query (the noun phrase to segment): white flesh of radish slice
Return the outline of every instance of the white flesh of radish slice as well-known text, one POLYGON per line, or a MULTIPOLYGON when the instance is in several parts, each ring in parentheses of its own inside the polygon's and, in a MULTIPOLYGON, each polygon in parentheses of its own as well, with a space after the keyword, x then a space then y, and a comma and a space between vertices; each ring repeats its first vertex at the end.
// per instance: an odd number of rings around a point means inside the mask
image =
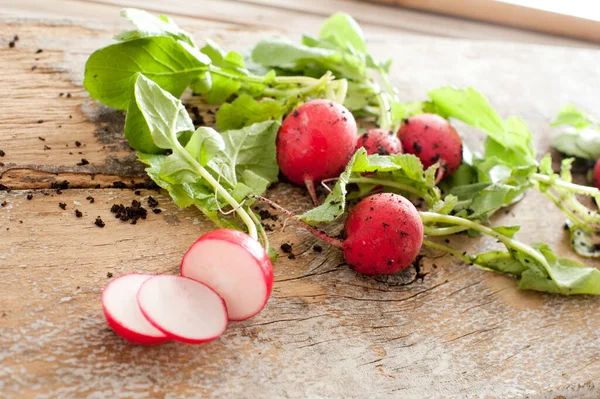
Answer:
POLYGON ((198 239, 191 247, 183 258, 181 268, 181 275, 204 283, 213 289, 225 300, 230 320, 237 321, 248 319, 261 311, 266 304, 271 292, 273 281, 273 271, 271 262, 264 248, 255 240, 243 232, 229 229, 219 229, 206 234, 198 239))
POLYGON ((131 342, 143 344, 156 344, 168 341, 169 339, 166 335, 150 324, 142 314, 137 301, 137 294, 141 285, 152 276, 145 274, 128 274, 119 277, 110 282, 103 291, 102 296, 102 300, 105 316, 110 326, 118 335, 131 342))
POLYGON ((223 299, 214 291, 202 283, 188 278, 174 275, 161 275, 152 277, 142 284, 139 290, 137 298, 140 309, 149 322, 172 339, 188 343, 203 343, 211 341, 217 338, 225 331, 228 321, 227 311, 223 299))

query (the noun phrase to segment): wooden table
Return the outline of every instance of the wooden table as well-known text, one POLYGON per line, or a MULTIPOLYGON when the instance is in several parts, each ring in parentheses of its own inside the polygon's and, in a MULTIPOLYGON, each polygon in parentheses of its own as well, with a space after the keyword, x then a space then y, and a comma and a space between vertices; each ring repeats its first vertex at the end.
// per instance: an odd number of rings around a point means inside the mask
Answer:
MULTIPOLYGON (((291 225, 283 233, 279 221, 270 235, 275 244, 293 243, 294 261, 282 256, 275 266, 275 288, 266 310, 252 320, 232 324, 222 338, 203 347, 171 343, 155 347, 132 346, 113 334, 101 314, 100 293, 111 277, 130 272, 176 273, 182 254, 198 236, 214 227, 197 211, 176 209, 165 194, 145 189, 113 188, 116 181, 129 185, 144 182, 144 173, 122 136, 123 115, 92 102, 81 84, 85 59, 93 50, 110 43, 112 34, 128 26, 118 19, 119 6, 112 1, 0 1, 0 57, 2 61, 0 111, 1 184, 11 189, 0 193, 0 259, 0 398, 97 398, 300 397, 396 398, 459 397, 600 398, 600 298, 552 296, 516 290, 514 281, 430 252, 414 267, 396 276, 373 278, 352 273, 336 249, 325 246, 321 253, 312 250, 316 240, 291 225), (133 225, 115 220, 109 210, 112 205, 151 196, 157 198, 163 211, 133 225), (67 180, 70 186, 59 191, 50 187, 67 180), (101 229, 92 223, 99 215, 107 224, 101 229), (13 49, 8 46, 16 34, 19 38, 13 49)), ((200 39, 210 36, 227 48, 244 49, 263 36, 286 33, 296 38, 301 31, 315 32, 324 16, 338 8, 351 12, 364 24, 372 51, 380 57, 395 56, 392 77, 404 101, 423 98, 427 90, 441 85, 474 86, 487 95, 504 116, 518 113, 534 131, 539 152, 547 151, 552 131, 547 124, 563 104, 574 102, 598 114, 599 52, 587 44, 507 29, 354 2, 307 0, 300 11, 300 2, 235 1, 171 2, 128 0, 123 3, 169 13, 200 39), (522 42, 571 46, 554 47, 522 42)), ((528 242, 543 240, 568 255, 562 215, 540 196, 533 193, 495 222, 524 226, 518 237, 528 242)), ((307 208, 310 201, 301 188, 278 184, 268 195, 296 212, 307 208)), ((484 240, 455 238, 452 243, 458 248, 485 249, 494 244, 484 240)))

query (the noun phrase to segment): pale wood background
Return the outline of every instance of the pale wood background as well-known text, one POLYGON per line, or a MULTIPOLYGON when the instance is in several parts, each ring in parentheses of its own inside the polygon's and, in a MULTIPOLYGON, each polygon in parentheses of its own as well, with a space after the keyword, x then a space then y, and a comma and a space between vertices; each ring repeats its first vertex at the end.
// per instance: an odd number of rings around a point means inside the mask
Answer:
MULTIPOLYGON (((0 398, 109 398, 286 397, 297 398, 362 397, 596 398, 600 396, 600 298, 561 297, 518 291, 512 279, 488 273, 432 252, 420 261, 420 274, 413 267, 395 277, 374 278, 357 275, 347 268, 338 250, 325 246, 322 254, 311 250, 315 240, 291 225, 282 233, 280 220, 270 235, 275 244, 294 243, 295 261, 283 257, 276 263, 274 293, 265 311, 249 321, 231 324, 223 338, 202 347, 172 343, 150 348, 126 344, 109 330, 101 313, 100 292, 112 275, 130 272, 176 273, 182 254, 199 235, 214 228, 198 211, 175 209, 166 195, 143 189, 140 197, 156 196, 163 211, 134 226, 116 221, 109 212, 110 205, 140 198, 132 190, 109 188, 113 181, 143 182, 143 172, 122 138, 123 115, 92 102, 81 85, 84 61, 93 50, 110 43, 112 34, 128 26, 119 20, 116 1, 0 1, 0 88, 0 149, 4 150, 0 182, 13 190, 0 192, 0 254, 0 398), (66 179, 74 186, 59 195, 49 185, 66 179), (107 224, 102 230, 92 223, 100 215, 107 224), (20 38, 13 50, 7 46, 15 34, 20 38), (83 211, 83 218, 74 217, 74 208, 83 211), (76 166, 85 157, 91 165, 76 166), (68 204, 64 212, 57 203, 68 204)), ((394 56, 393 79, 405 101, 423 98, 427 90, 444 84, 473 85, 487 95, 503 115, 520 114, 535 132, 539 151, 546 152, 552 133, 547 124, 563 104, 573 101, 591 111, 598 111, 599 52, 586 43, 358 2, 335 0, 292 2, 280 0, 146 2, 130 0, 120 3, 168 13, 202 40, 209 36, 228 48, 243 49, 265 36, 276 34, 297 38, 301 31, 316 32, 323 17, 340 8, 353 14, 365 27, 372 51, 379 57, 394 56)), ((533 193, 495 222, 522 225, 521 240, 548 242, 563 254, 569 254, 560 214, 540 196, 533 193)), ((302 189, 280 183, 268 195, 297 213, 311 204, 302 189)), ((487 249, 495 243, 457 238, 451 243, 462 250, 487 249)), ((465 130, 471 144, 479 140, 465 130)))

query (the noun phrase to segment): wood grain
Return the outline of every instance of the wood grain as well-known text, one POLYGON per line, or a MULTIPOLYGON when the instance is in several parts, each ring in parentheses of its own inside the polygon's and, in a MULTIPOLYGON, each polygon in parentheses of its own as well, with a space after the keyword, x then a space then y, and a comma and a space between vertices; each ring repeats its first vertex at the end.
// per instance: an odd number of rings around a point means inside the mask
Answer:
MULTIPOLYGON (((322 253, 312 250, 316 240, 292 225, 282 231, 283 218, 273 223, 270 237, 276 247, 285 242, 293 244, 295 260, 282 255, 276 264, 274 292, 265 311, 247 322, 233 323, 221 339, 205 346, 190 346, 174 343, 148 348, 127 344, 113 334, 104 321, 98 296, 110 278, 127 272, 176 273, 181 255, 199 235, 214 228, 196 209, 176 209, 165 194, 156 191, 107 188, 113 181, 142 182, 144 175, 121 137, 122 115, 91 102, 80 84, 85 59, 92 50, 109 42, 117 23, 101 26, 81 20, 16 20, 9 16, 0 27, 0 56, 9 73, 0 75, 4 94, 0 99, 0 109, 7 110, 0 119, 0 148, 5 151, 0 181, 13 191, 0 191, 0 253, 0 396, 10 398, 52 398, 341 397, 469 397, 592 398, 600 396, 600 298, 552 296, 516 290, 514 280, 480 270, 434 252, 427 252, 417 265, 396 276, 372 278, 352 273, 337 250, 324 245, 322 253), (158 198, 162 212, 132 225, 115 220, 109 210, 112 203, 146 202, 148 194, 158 198), (74 187, 57 194, 48 184, 68 179, 74 187), (21 38, 13 50, 7 47, 14 34, 21 38), (107 223, 103 229, 92 224, 98 215, 107 223), (82 156, 89 160, 91 165, 76 166, 82 156), (83 212, 81 219, 74 215, 75 208, 83 212)), ((590 110, 599 109, 594 84, 599 80, 598 51, 441 39, 411 36, 403 43, 374 41, 372 47, 377 57, 394 56, 393 79, 405 101, 423 98, 427 90, 445 84, 472 85, 488 95, 503 115, 522 115, 535 133, 538 150, 545 152, 552 133, 547 123, 563 103, 573 101, 590 110)), ((539 195, 533 193, 494 223, 524 226, 518 237, 528 242, 542 240, 568 255, 561 215, 539 195)), ((198 40, 210 35, 227 47, 241 49, 274 30, 230 28, 219 21, 205 27, 189 24, 198 40)), ((302 189, 281 183, 267 194, 296 213, 306 209, 311 203, 302 189)), ((450 244, 461 250, 478 251, 496 246, 492 241, 455 237, 450 244)), ((468 129, 460 128, 473 147, 481 140, 468 129)))

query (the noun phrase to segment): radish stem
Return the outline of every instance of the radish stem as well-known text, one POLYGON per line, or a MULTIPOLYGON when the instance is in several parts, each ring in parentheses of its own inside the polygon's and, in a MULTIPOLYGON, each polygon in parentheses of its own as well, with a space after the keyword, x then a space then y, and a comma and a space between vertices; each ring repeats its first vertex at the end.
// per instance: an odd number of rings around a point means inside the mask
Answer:
POLYGON ((528 255, 545 268, 549 276, 554 279, 552 271, 545 257, 540 252, 525 244, 515 240, 495 231, 492 229, 472 221, 458 217, 448 215, 444 215, 430 212, 419 212, 421 218, 424 224, 429 223, 440 223, 463 226, 480 232, 497 239, 503 243, 508 248, 520 251, 528 255))
POLYGON ((423 245, 446 252, 459 258, 469 264, 472 264, 474 260, 472 257, 459 252, 447 246, 440 244, 427 240, 423 240, 423 245))
POLYGON ((343 241, 339 239, 329 236, 325 233, 316 229, 305 222, 299 219, 295 214, 269 199, 261 196, 255 195, 250 195, 249 198, 257 199, 278 210, 286 214, 287 216, 316 237, 330 245, 343 250, 343 241))

